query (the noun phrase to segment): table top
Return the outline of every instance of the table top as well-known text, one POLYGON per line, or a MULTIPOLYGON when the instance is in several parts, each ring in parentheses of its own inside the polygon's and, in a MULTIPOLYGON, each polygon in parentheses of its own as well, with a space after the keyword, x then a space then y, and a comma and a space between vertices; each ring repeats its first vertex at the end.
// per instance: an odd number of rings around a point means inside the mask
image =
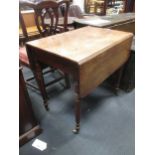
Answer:
POLYGON ((78 64, 79 65, 94 57, 99 54, 104 52, 105 51, 109 48, 131 37, 133 35, 130 33, 107 29, 98 28, 94 27, 87 26, 79 29, 63 33, 32 41, 28 42, 27 44, 47 52, 51 54, 53 54, 59 57, 62 57, 78 64))
POLYGON ((99 16, 95 18, 81 19, 74 19, 74 22, 79 24, 86 25, 94 26, 99 27, 106 27, 111 25, 116 24, 123 22, 132 21, 130 20, 135 20, 135 13, 120 13, 122 14, 113 15, 103 16, 99 16))

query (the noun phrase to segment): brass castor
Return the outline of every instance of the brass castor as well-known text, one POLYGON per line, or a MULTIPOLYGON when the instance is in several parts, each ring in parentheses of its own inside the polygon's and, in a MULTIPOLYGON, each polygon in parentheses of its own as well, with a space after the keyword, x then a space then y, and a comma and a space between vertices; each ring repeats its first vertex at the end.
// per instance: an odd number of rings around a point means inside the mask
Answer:
POLYGON ((79 134, 79 131, 75 129, 74 129, 71 131, 75 134, 79 134))
POLYGON ((71 131, 75 134, 79 134, 80 128, 79 127, 74 129, 71 131))

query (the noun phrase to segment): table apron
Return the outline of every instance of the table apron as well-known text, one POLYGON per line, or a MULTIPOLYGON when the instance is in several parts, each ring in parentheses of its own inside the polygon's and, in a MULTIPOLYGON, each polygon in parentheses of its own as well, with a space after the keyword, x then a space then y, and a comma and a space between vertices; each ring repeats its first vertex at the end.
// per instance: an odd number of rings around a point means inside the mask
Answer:
POLYGON ((78 76, 79 70, 78 64, 77 64, 74 62, 66 59, 62 57, 59 57, 55 55, 44 51, 40 49, 34 48, 36 47, 27 46, 29 58, 31 61, 30 60, 31 64, 32 67, 33 65, 33 69, 35 69, 35 65, 34 64, 36 60, 40 63, 51 66, 52 67, 54 67, 61 70, 65 73, 67 73, 72 74, 72 75, 76 81, 78 76))

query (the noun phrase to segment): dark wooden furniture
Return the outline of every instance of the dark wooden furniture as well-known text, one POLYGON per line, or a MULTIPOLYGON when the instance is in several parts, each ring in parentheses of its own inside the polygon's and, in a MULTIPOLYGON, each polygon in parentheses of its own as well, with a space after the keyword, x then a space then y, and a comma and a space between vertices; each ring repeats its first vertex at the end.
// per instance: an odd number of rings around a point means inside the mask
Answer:
POLYGON ((23 9, 26 5, 34 11, 35 22, 37 29, 39 32, 41 36, 45 36, 54 34, 60 31, 63 32, 67 30, 67 22, 68 18, 67 18, 69 6, 69 1, 65 1, 65 0, 60 2, 56 2, 51 0, 46 0, 48 1, 42 1, 38 3, 24 2, 20 2, 20 12, 19 14, 21 26, 23 33, 23 35, 27 38, 28 38, 28 34, 26 28, 25 22, 22 16, 22 7, 23 9), (64 15, 63 20, 63 24, 61 21, 61 27, 57 26, 59 25, 59 18, 62 18, 61 9, 61 7, 62 5, 64 9, 65 7, 63 14, 64 15), (50 19, 50 23, 48 24, 45 23, 46 19, 50 19))
POLYGON ((135 12, 135 0, 124 0, 126 1, 125 8, 125 12, 135 12))
POLYGON ((89 0, 85 0, 85 5, 84 3, 85 7, 85 12, 88 13, 95 13, 95 1, 89 0))
POLYGON ((23 76, 22 72, 22 68, 20 66, 19 73, 19 142, 20 146, 24 144, 31 139, 35 137, 39 134, 40 134, 42 130, 41 129, 38 124, 37 120, 35 118, 32 107, 31 103, 27 90, 23 76))
MULTIPOLYGON (((19 14, 21 26, 23 32, 23 36, 24 42, 30 40, 36 39, 36 37, 45 37, 51 35, 58 33, 63 32, 67 30, 67 15, 68 11, 69 3, 68 1, 62 1, 59 3, 52 1, 44 1, 37 3, 21 2, 20 5, 19 14), (27 29, 25 25, 24 20, 22 16, 22 8, 24 7, 26 6, 33 9, 35 13, 34 18, 35 16, 35 21, 37 29, 37 36, 36 35, 32 37, 27 31, 27 29), (59 11, 61 5, 66 6, 66 8, 64 14, 64 24, 60 26, 58 25, 59 13, 60 9, 59 11), (45 21, 46 18, 50 18, 50 23, 46 24, 45 21)), ((48 110, 47 101, 48 99, 46 91, 45 86, 49 86, 49 85, 59 81, 63 79, 65 79, 67 87, 68 89, 69 85, 69 81, 68 76, 61 73, 61 75, 57 78, 51 81, 45 85, 41 84, 41 83, 45 81, 40 81, 40 79, 36 79, 44 101, 45 108, 48 110)), ((22 44, 19 49, 19 55, 20 63, 28 67, 33 71, 30 62, 28 58, 27 53, 25 46, 25 45, 22 44)), ((27 80, 27 84, 32 87, 37 89, 36 87, 29 82, 33 77, 27 80)), ((39 72, 48 67, 46 64, 41 64, 41 70, 39 70, 39 72)), ((53 68, 49 71, 53 71, 54 70, 53 68)), ((36 71, 34 75, 36 76, 37 72, 36 74, 36 71)))
MULTIPOLYGON (((38 37, 39 37, 39 33, 35 23, 34 10, 20 10, 20 11, 19 15, 19 19, 20 23, 18 24, 20 24, 19 31, 20 42, 22 43, 22 42, 26 41, 27 36, 28 37, 34 39, 38 37)), ((20 4, 20 9, 23 7, 20 4)))
POLYGON ((58 32, 65 32, 67 29, 67 22, 68 18, 67 18, 69 6, 69 1, 61 1, 58 3, 54 1, 48 0, 47 1, 43 1, 39 3, 36 4, 34 8, 35 12, 35 18, 37 27, 39 31, 42 36, 46 36, 56 34, 58 32), (59 24, 59 18, 60 7, 63 5, 64 8, 65 6, 64 17, 64 24, 61 25, 64 27, 60 27, 59 24), (46 24, 45 19, 48 19, 46 18, 50 19, 50 24, 46 24))
POLYGON ((41 80, 42 78, 40 71, 39 73, 40 67, 40 63, 45 63, 54 67, 59 68, 65 72, 72 74, 73 78, 75 81, 75 91, 77 95, 76 100, 75 106, 76 110, 75 109, 76 126, 74 132, 78 133, 80 129, 80 99, 87 95, 95 88, 100 84, 108 77, 119 68, 128 60, 130 53, 130 48, 133 34, 114 30, 98 28, 88 26, 86 27, 56 35, 33 41, 28 42, 26 45, 29 57, 34 71, 37 72, 37 78, 41 80))
POLYGON ((85 26, 93 26, 97 27, 106 28, 114 29, 128 32, 131 32, 135 34, 135 13, 122 13, 122 14, 107 16, 103 16, 94 18, 84 19, 76 19, 74 20, 75 24, 76 29, 77 28, 85 26))
POLYGON ((85 12, 88 13, 99 15, 105 15, 106 13, 106 0, 85 0, 85 12))
POLYGON ((102 1, 104 0, 99 0, 101 1, 96 1, 95 4, 95 14, 98 15, 103 15, 101 16, 106 15, 106 8, 107 10, 106 0, 102 1))

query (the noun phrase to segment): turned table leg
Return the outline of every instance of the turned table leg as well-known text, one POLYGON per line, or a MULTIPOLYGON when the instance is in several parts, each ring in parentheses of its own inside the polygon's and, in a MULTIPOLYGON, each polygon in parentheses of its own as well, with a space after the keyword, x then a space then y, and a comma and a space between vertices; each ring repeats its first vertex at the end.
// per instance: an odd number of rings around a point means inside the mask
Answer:
POLYGON ((75 129, 71 130, 74 132, 72 133, 78 134, 80 130, 80 120, 81 108, 80 103, 81 105, 80 100, 81 100, 79 92, 79 80, 75 80, 78 82, 75 82, 75 92, 76 96, 75 107, 75 121, 76 125, 75 123, 75 129))
POLYGON ((81 111, 80 104, 80 99, 79 94, 77 94, 75 106, 75 123, 76 121, 75 129, 73 129, 73 133, 78 134, 80 130, 80 115, 81 111))

